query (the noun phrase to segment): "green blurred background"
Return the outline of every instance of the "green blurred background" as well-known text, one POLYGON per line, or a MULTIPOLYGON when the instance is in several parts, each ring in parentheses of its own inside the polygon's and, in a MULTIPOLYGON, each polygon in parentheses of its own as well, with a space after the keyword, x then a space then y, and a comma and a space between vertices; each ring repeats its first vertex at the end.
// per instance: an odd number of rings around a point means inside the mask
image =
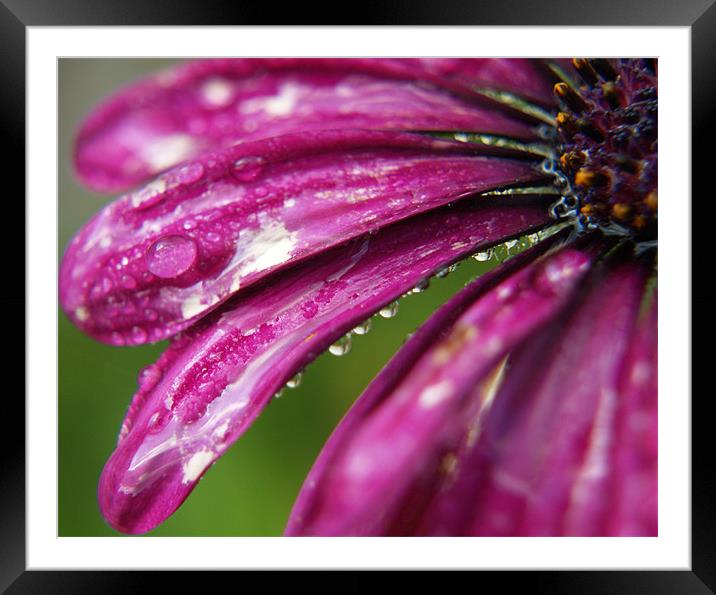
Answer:
MULTIPOLYGON (((148 535, 167 536, 274 536, 282 533, 293 502, 312 463, 329 434, 359 394, 410 334, 432 311, 488 266, 469 259, 447 278, 433 280, 429 291, 402 299, 397 317, 389 320, 376 319, 368 336, 355 336, 350 354, 339 358, 326 353, 309 366, 298 389, 286 390, 282 398, 271 403, 245 435, 209 470, 189 498, 171 518, 148 535)), ((166 343, 137 347, 108 347, 83 336, 59 311, 59 442, 58 531, 60 536, 113 536, 120 535, 105 524, 96 504, 96 486, 103 464, 114 448, 118 430, 135 388, 138 370, 157 359, 166 343)), ((59 88, 59 255, 79 228, 110 199, 84 190, 75 179, 72 169, 72 146, 74 132, 87 113, 112 91, 137 77, 176 64, 175 60, 137 59, 60 59, 58 66, 59 88)))

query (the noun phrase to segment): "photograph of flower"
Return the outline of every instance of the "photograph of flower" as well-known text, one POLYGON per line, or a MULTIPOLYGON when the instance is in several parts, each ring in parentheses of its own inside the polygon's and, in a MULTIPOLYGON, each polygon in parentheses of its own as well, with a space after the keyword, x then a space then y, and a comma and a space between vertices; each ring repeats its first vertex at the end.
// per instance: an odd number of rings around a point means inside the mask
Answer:
POLYGON ((514 536, 657 536, 657 366, 658 60, 651 58, 238 58, 193 60, 63 59, 59 61, 59 535, 514 536))

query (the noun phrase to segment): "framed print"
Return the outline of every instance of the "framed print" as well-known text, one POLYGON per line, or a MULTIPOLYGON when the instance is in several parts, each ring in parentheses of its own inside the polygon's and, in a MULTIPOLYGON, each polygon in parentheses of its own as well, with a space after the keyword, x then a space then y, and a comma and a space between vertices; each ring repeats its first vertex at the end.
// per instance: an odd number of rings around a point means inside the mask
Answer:
MULTIPOLYGON (((387 25, 283 27, 224 22, 214 6, 116 13, 71 2, 52 12, 32 3, 1 8, 7 59, 4 128, 13 146, 25 146, 26 294, 6 297, 6 307, 26 310, 26 451, 15 438, 8 448, 3 577, 11 592, 148 587, 154 570, 490 570, 492 577, 555 592, 709 592, 714 582, 710 475, 699 400, 691 397, 692 259, 704 258, 692 243, 691 210, 692 183, 706 177, 708 149, 689 149, 711 133, 713 5, 695 2, 676 13, 625 2, 615 13, 593 5, 558 13, 446 5, 441 13, 375 14, 387 25)), ((697 288, 696 303, 710 303, 710 290, 697 288)), ((711 221, 706 203, 696 221, 711 221)))

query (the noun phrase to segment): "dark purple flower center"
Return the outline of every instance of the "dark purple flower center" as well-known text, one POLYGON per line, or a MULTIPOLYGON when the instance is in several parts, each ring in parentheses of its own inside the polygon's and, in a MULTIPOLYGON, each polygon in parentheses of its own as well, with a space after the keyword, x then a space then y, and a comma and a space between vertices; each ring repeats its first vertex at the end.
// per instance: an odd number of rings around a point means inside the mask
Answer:
POLYGON ((558 166, 566 178, 561 208, 575 210, 583 227, 588 229, 598 227, 608 232, 628 236, 638 241, 656 240, 657 218, 657 125, 658 97, 656 61, 651 59, 633 60, 574 59, 573 63, 583 82, 578 88, 561 81, 553 88, 562 108, 557 117, 559 161, 558 166))

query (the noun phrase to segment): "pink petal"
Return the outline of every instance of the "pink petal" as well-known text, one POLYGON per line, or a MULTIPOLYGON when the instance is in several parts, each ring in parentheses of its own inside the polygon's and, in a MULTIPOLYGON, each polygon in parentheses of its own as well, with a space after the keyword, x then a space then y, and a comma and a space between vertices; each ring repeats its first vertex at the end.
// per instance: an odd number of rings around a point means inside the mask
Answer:
POLYGON ((112 527, 135 534, 150 530, 172 513, 189 494, 201 475, 246 429, 279 388, 298 371, 350 329, 436 271, 484 246, 544 225, 547 219, 544 200, 527 199, 506 203, 502 199, 492 199, 440 209, 355 240, 316 257, 240 295, 179 337, 158 362, 140 374, 140 389, 134 399, 123 426, 117 449, 104 468, 99 487, 100 508, 112 527))
POLYGON ((483 415, 477 428, 478 437, 465 440, 457 454, 457 473, 449 485, 438 491, 424 514, 418 533, 434 535, 604 535, 614 502, 612 491, 622 478, 614 472, 613 455, 618 408, 620 401, 619 378, 643 291, 646 269, 640 264, 630 261, 599 271, 589 279, 589 289, 583 297, 576 301, 562 323, 553 326, 531 339, 511 356, 504 382, 487 413, 483 415))
POLYGON ((474 88, 487 88, 503 90, 547 106, 553 106, 555 102, 553 91, 554 77, 541 60, 518 58, 480 58, 470 59, 448 58, 428 58, 420 60, 425 69, 446 78, 460 82, 474 88))
MULTIPOLYGON (((490 280, 475 282, 480 291, 472 295, 473 301, 452 325, 446 327, 439 341, 421 339, 422 353, 410 353, 415 359, 411 367, 399 354, 396 365, 405 376, 396 381, 392 372, 388 374, 389 382, 379 376, 379 388, 365 392, 331 439, 329 462, 321 461, 319 475, 310 474, 286 533, 308 535, 378 535, 390 533, 411 493, 410 489, 424 474, 435 470, 446 447, 455 440, 456 431, 462 431, 465 408, 470 408, 473 389, 512 348, 561 311, 574 286, 590 266, 590 258, 586 253, 573 248, 565 248, 515 271, 508 265, 511 275, 496 284, 490 280), (365 397, 373 401, 370 410, 360 403, 365 397)), ((465 291, 475 292, 475 286, 465 291)))
POLYGON ((480 156, 481 149, 462 143, 437 140, 411 134, 345 130, 298 134, 243 144, 216 152, 168 172, 144 188, 124 196, 102 210, 78 233, 66 252, 60 272, 60 295, 62 306, 76 325, 96 339, 118 345, 157 341, 177 333, 234 294, 276 270, 369 231, 466 196, 500 186, 539 180, 541 176, 528 162, 480 156))
MULTIPOLYGON (((482 132, 528 139, 536 137, 529 125, 510 116, 507 112, 460 83, 465 77, 458 73, 450 78, 440 75, 444 67, 432 72, 411 60, 321 59, 214 59, 193 62, 143 80, 117 92, 89 117, 79 131, 75 157, 78 176, 95 190, 111 192, 123 190, 181 162, 193 159, 203 152, 241 142, 306 130, 354 128, 408 130, 449 130, 482 132)), ((525 60, 492 66, 483 65, 478 70, 501 82, 509 80, 513 69, 514 80, 529 82, 529 89, 543 89, 530 63, 525 60)))
POLYGON ((640 322, 628 354, 621 379, 620 399, 616 416, 616 435, 613 454, 615 483, 612 498, 613 503, 607 523, 607 534, 625 536, 658 536, 658 508, 657 504, 658 482, 658 413, 657 302, 655 294, 649 312, 640 322))

